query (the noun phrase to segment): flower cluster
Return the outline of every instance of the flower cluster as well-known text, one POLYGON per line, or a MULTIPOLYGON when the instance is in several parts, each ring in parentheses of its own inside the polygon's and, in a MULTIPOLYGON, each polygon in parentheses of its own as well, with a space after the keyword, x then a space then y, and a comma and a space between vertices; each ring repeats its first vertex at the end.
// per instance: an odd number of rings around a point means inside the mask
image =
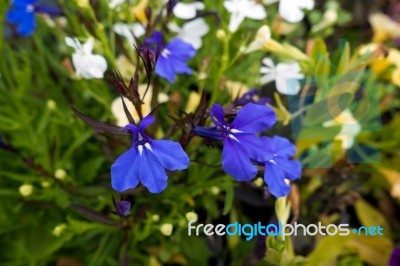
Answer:
POLYGON ((300 177, 301 173, 301 167, 299 162, 288 160, 294 156, 295 148, 288 140, 278 137, 271 138, 267 137, 257 137, 256 134, 271 128, 276 123, 276 115, 272 108, 267 106, 248 103, 241 108, 232 122, 225 121, 225 112, 220 104, 214 104, 210 113, 214 127, 196 127, 194 132, 198 135, 208 139, 223 141, 222 160, 222 168, 230 175, 240 182, 249 181, 256 177, 258 172, 257 168, 257 164, 261 164, 265 165, 265 170, 264 179, 269 188, 270 192, 277 197, 285 196, 289 191, 288 186, 285 182, 285 179, 294 180, 300 177))

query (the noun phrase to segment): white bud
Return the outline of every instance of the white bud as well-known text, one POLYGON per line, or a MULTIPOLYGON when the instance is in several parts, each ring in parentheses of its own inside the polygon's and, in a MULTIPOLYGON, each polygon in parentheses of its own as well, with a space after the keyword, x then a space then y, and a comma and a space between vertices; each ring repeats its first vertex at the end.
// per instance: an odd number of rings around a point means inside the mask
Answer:
POLYGON ((32 194, 33 192, 34 187, 30 184, 24 184, 19 187, 19 192, 22 196, 26 197, 32 194))
POLYGON ((198 220, 198 216, 197 213, 193 212, 189 212, 185 214, 186 218, 189 222, 192 221, 196 222, 198 220))
POLYGON ((162 224, 160 228, 161 233, 166 236, 171 236, 173 229, 173 225, 169 223, 164 223, 166 224, 162 224))
POLYGON ((57 169, 54 174, 55 178, 61 180, 65 179, 65 178, 67 174, 65 170, 63 169, 57 169))

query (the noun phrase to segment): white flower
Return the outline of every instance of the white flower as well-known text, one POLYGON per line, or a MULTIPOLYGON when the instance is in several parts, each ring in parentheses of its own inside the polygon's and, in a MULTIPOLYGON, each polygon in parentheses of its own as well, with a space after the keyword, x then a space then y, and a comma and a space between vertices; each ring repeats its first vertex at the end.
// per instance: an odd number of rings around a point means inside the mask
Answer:
POLYGON ((91 36, 83 45, 75 38, 66 37, 65 40, 67 45, 75 49, 75 51, 72 56, 72 62, 76 71, 76 74, 83 77, 87 79, 98 78, 103 78, 104 73, 107 68, 107 63, 104 57, 100 55, 93 55, 92 52, 94 45, 94 40, 91 36))
POLYGON ((263 75, 260 80, 260 84, 266 84, 275 80, 276 86, 277 91, 282 94, 291 95, 295 95, 299 92, 300 88, 300 80, 304 78, 304 76, 301 72, 300 66, 298 62, 283 63, 279 63, 275 66, 274 62, 269 58, 264 58, 262 61, 265 66, 261 67, 260 71, 263 75))
POLYGON ((342 126, 340 132, 336 135, 335 139, 341 141, 342 143, 342 148, 347 150, 348 149, 349 149, 353 146, 355 141, 355 137, 361 132, 361 126, 350 111, 346 109, 336 117, 332 120, 324 122, 323 125, 324 127, 337 126, 337 125, 342 126))
POLYGON ((261 48, 272 40, 271 37, 271 31, 269 27, 270 26, 264 25, 263 26, 259 28, 256 34, 255 40, 251 43, 250 44, 246 50, 246 53, 248 53, 261 49, 261 48))
POLYGON ((183 3, 179 2, 174 6, 173 10, 173 14, 177 17, 181 19, 191 19, 195 17, 197 13, 198 10, 203 10, 205 6, 204 7, 204 3, 196 1, 192 3, 183 3))
POLYGON ((246 17, 256 20, 261 20, 265 18, 267 14, 263 6, 259 4, 254 0, 225 0, 224 5, 225 7, 231 15, 229 25, 229 32, 235 32, 239 26, 246 17))
POLYGON ((114 32, 126 38, 127 42, 130 44, 136 44, 135 36, 137 39, 145 34, 145 28, 139 23, 128 24, 124 23, 116 23, 113 27, 114 32))
POLYGON ((109 8, 113 9, 124 2, 126 1, 124 0, 110 0, 109 3, 109 8))
POLYGON ((203 18, 198 18, 186 23, 181 27, 174 23, 170 23, 168 26, 170 30, 176 33, 177 33, 177 37, 188 43, 190 43, 195 49, 199 49, 202 45, 202 41, 201 37, 205 35, 209 32, 209 26, 208 26, 203 18))
MULTIPOLYGON (((117 125, 122 127, 130 123, 129 122, 125 114, 121 97, 117 97, 111 104, 111 111, 114 116, 117 120, 117 125)), ((144 104, 141 105, 142 109, 142 113, 145 115, 151 112, 151 101, 153 93, 152 87, 150 86, 143 100, 144 104)), ((133 118, 137 122, 139 122, 139 117, 133 104, 128 99, 124 98, 124 101, 133 118)), ((164 93, 159 93, 157 98, 158 103, 163 103, 168 101, 168 96, 164 93)), ((138 90, 140 96, 144 95, 147 85, 148 84, 140 84, 138 90)))
POLYGON ((300 22, 304 17, 304 10, 312 10, 314 7, 314 0, 280 0, 279 9, 279 15, 287 21, 293 23, 300 22))

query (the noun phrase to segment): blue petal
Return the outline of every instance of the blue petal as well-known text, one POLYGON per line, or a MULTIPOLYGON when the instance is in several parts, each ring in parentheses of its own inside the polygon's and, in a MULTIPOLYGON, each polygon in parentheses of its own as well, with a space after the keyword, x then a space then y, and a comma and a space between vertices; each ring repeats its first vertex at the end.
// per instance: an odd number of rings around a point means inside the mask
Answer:
POLYGON ((12 5, 18 4, 21 5, 27 5, 32 4, 32 5, 37 3, 38 2, 40 1, 38 0, 14 0, 13 2, 12 0, 12 5))
POLYGON ((233 134, 240 142, 243 148, 244 148, 251 159, 258 162, 263 163, 272 159, 276 151, 274 145, 273 140, 268 137, 258 137, 252 134, 233 134))
POLYGON ((223 132, 224 131, 219 130, 215 127, 205 127, 195 126, 194 130, 195 134, 202 137, 207 139, 218 140, 223 141, 225 138, 223 132))
POLYGON ((24 18, 19 24, 17 28, 17 33, 18 33, 23 36, 27 36, 32 34, 34 31, 36 27, 36 22, 35 18, 34 13, 27 13, 24 18))
POLYGON ((119 192, 122 192, 126 190, 134 188, 138 185, 139 181, 139 175, 138 170, 140 167, 136 148, 131 148, 116 159, 114 163, 111 168, 111 173, 112 185, 113 189, 119 192))
POLYGON ((276 115, 274 111, 271 107, 259 105, 251 103, 248 103, 240 109, 236 117, 232 123, 232 127, 238 130, 242 131, 246 133, 256 133, 261 132, 270 128, 276 123, 276 115))
POLYGON ((274 136, 273 139, 274 145, 277 151, 277 154, 280 156, 284 157, 289 158, 293 157, 296 151, 296 148, 288 139, 277 136, 274 136))
POLYGON ((151 193, 159 193, 164 190, 167 186, 167 181, 168 177, 167 176, 164 168, 150 150, 144 147, 142 155, 137 156, 140 162, 138 171, 139 173, 141 183, 148 188, 151 193))
POLYGON ((145 117, 144 117, 140 123, 139 126, 139 131, 142 132, 143 132, 143 130, 153 123, 154 123, 155 119, 155 117, 150 115, 149 115, 145 117))
POLYGON ((175 170, 179 170, 186 169, 189 165, 190 160, 188 156, 183 149, 179 143, 173 141, 167 140, 154 140, 150 142, 154 155, 158 160, 163 167, 171 171, 175 170))
POLYGON ((159 31, 155 31, 150 37, 146 39, 145 44, 152 44, 163 45, 163 36, 161 32, 159 31))
POLYGON ((188 60, 196 55, 196 51, 191 44, 185 42, 178 38, 175 38, 167 44, 166 49, 168 49, 174 57, 182 61, 188 60))
POLYGON ((211 118, 213 122, 216 126, 221 126, 226 124, 224 116, 225 116, 224 110, 220 104, 214 104, 211 109, 210 111, 211 115, 211 118))
POLYGON ((277 166, 278 167, 283 170, 285 174, 285 178, 290 180, 292 181, 296 179, 300 178, 301 174, 301 165, 299 161, 295 160, 289 160, 286 158, 284 158, 279 156, 272 159, 276 162, 277 166))
POLYGON ((269 191, 276 197, 282 197, 287 195, 290 191, 290 185, 286 184, 284 180, 285 176, 284 170, 276 165, 271 163, 266 163, 265 165, 264 180, 265 182, 268 186, 269 191))
POLYGON ((156 64, 155 71, 158 75, 166 79, 171 83, 173 83, 175 80, 175 75, 173 67, 170 63, 169 60, 161 55, 160 55, 158 59, 156 64))
POLYGON ((171 64, 173 68, 175 73, 184 74, 191 74, 192 72, 191 68, 188 67, 187 63, 184 62, 179 60, 180 59, 176 59, 171 56, 169 59, 171 64))
POLYGON ((251 161, 243 147, 237 141, 230 139, 224 140, 224 145, 222 153, 222 167, 224 171, 233 177, 238 181, 242 182, 245 181, 249 181, 255 177, 257 173, 257 167, 251 163, 251 161))
POLYGON ((7 13, 7 17, 6 19, 8 23, 17 23, 23 20, 27 13, 25 11, 15 10, 9 10, 7 13))

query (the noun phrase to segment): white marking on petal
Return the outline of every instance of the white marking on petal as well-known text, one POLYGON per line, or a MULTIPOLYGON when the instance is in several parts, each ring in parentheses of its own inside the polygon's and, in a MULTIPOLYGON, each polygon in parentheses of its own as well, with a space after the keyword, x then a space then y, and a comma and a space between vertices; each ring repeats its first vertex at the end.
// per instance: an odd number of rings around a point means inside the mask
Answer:
POLYGON ((149 143, 145 143, 144 146, 149 150, 153 152, 153 151, 150 144, 149 143))
POLYGON ((235 129, 231 129, 230 132, 233 133, 243 133, 243 131, 235 129))
POLYGON ((29 3, 26 7, 26 12, 30 13, 33 12, 34 12, 34 5, 30 4, 29 3))
POLYGON ((168 49, 164 48, 161 53, 162 56, 166 58, 167 58, 170 53, 171 55, 171 53, 168 49))
POLYGON ((235 140, 235 141, 240 142, 233 134, 229 134, 228 137, 235 140))
POLYGON ((277 165, 277 163, 272 159, 268 161, 271 163, 277 165))
POLYGON ((138 145, 138 148, 140 156, 142 155, 143 151, 143 146, 142 145, 138 145))

